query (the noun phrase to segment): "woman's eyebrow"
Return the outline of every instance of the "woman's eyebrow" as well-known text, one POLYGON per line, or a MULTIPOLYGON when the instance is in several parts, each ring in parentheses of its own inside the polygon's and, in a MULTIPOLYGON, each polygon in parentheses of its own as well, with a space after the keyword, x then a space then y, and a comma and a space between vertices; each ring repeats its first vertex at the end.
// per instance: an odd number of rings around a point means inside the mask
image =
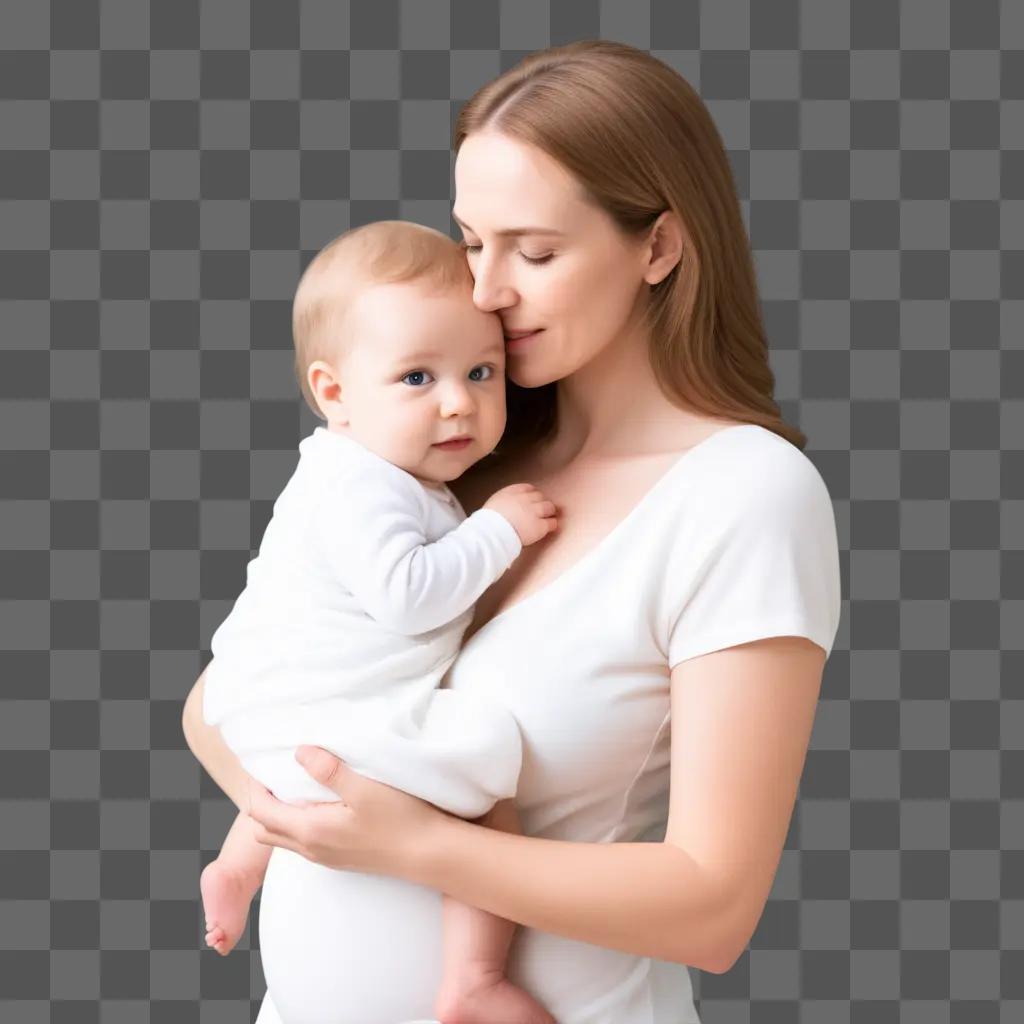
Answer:
MULTIPOLYGON (((499 236, 515 236, 529 234, 537 234, 557 236, 565 236, 564 232, 551 228, 536 226, 525 226, 523 227, 507 228, 498 230, 493 233, 499 236)), ((474 230, 467 224, 456 214, 452 210, 452 217, 460 226, 469 231, 474 230)))

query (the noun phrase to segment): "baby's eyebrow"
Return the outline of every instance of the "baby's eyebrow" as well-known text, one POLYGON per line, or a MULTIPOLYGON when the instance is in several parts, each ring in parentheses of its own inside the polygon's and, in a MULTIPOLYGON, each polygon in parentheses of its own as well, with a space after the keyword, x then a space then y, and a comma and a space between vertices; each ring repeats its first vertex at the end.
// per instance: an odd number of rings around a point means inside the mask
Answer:
POLYGON ((441 354, 436 352, 430 351, 428 352, 416 352, 407 354, 403 354, 400 360, 402 362, 408 361, 425 360, 440 358, 441 354))
MULTIPOLYGON (((551 228, 536 226, 526 226, 510 228, 500 229, 494 232, 497 236, 516 236, 530 234, 536 234, 556 236, 564 236, 564 232, 551 228)), ((457 223, 466 230, 473 231, 461 218, 452 211, 452 217, 457 223)))
MULTIPOLYGON (((422 360, 423 361, 442 358, 444 353, 433 351, 420 351, 409 354, 403 354, 400 360, 402 362, 422 360)), ((495 353, 504 353, 505 348, 503 343, 496 343, 485 350, 486 354, 495 353)))

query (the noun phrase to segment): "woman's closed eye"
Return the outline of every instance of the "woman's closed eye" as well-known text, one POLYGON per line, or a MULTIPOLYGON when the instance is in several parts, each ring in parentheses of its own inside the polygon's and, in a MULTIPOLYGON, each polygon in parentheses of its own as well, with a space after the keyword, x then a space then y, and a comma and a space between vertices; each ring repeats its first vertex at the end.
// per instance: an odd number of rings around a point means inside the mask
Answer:
MULTIPOLYGON (((532 257, 520 251, 519 255, 527 262, 531 264, 538 265, 547 263, 553 258, 554 254, 550 253, 539 256, 532 257)), ((468 253, 477 254, 483 247, 479 244, 471 245, 463 241, 459 245, 468 253)))

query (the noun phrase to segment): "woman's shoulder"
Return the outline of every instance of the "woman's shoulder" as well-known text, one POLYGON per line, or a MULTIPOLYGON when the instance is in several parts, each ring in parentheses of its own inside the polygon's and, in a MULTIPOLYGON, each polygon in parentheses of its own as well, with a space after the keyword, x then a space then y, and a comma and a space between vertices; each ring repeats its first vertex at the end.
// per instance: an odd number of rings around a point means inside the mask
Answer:
POLYGON ((736 467, 746 470, 744 474, 758 493, 767 489, 785 493, 804 488, 825 488, 824 481, 816 465, 804 451, 777 433, 759 425, 752 425, 750 430, 737 432, 741 435, 735 448, 736 467))
POLYGON ((694 466, 708 481, 719 480, 725 485, 740 487, 746 483, 759 484, 770 478, 781 476, 783 485, 791 476, 804 477, 818 475, 818 469, 804 451, 779 434, 759 424, 736 422, 710 435, 692 449, 694 466))
POLYGON ((659 489, 659 499, 672 513, 684 514, 691 527, 715 535, 764 524, 767 520, 805 515, 807 509, 831 508, 831 500, 825 483, 813 461, 799 448, 780 435, 758 424, 740 424, 738 429, 724 429, 682 457, 679 463, 669 471, 665 486, 659 489))
POLYGON ((724 531, 751 526, 761 531, 770 522, 797 525, 822 519, 832 514, 832 500, 825 481, 816 465, 806 453, 777 433, 758 425, 751 425, 750 429, 736 431, 701 463, 695 477, 685 482, 699 497, 699 505, 711 522, 724 531))
MULTIPOLYGON (((757 424, 731 421, 689 449, 684 449, 679 456, 680 473, 668 472, 678 485, 665 487, 660 496, 671 501, 672 494, 699 495, 700 505, 709 510, 738 512, 775 496, 782 501, 816 492, 828 496, 825 484, 816 466, 802 450, 777 433, 757 424)), ((523 480, 533 480, 538 474, 537 466, 531 466, 527 456, 520 452, 519 458, 496 461, 492 464, 478 464, 449 485, 468 515, 482 506, 493 493, 510 484, 523 480)))

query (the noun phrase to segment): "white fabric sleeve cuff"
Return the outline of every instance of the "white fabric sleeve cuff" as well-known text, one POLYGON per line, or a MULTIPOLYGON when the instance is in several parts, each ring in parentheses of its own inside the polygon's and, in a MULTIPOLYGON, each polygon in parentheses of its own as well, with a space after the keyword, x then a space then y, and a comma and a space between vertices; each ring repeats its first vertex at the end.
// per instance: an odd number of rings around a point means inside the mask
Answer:
POLYGON ((480 536, 491 541, 494 547, 504 556, 507 568, 522 551, 523 544, 516 530, 505 517, 493 509, 481 508, 470 515, 462 525, 462 529, 475 529, 480 536))

